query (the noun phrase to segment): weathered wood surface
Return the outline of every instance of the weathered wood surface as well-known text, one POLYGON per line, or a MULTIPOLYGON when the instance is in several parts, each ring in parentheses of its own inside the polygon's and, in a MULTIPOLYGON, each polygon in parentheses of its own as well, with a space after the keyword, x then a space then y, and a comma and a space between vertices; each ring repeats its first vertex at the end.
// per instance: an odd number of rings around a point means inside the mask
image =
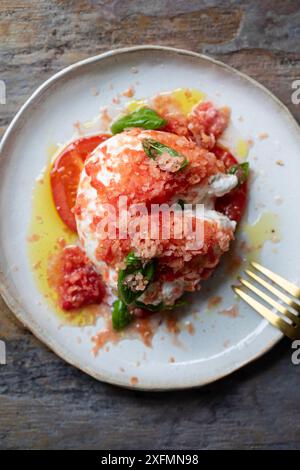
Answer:
MULTIPOLYGON (((38 341, 16 321, 2 301, 0 307, 0 336, 7 342, 8 364, 0 367, 0 448, 51 448, 84 448, 103 449, 149 448, 166 449, 256 448, 275 449, 300 447, 299 366, 293 366, 290 359, 291 353, 289 342, 285 340, 264 357, 222 381, 197 390, 172 393, 140 393, 127 391, 99 383, 63 362, 38 341)), ((114 0, 110 1, 84 0, 0 0, 0 79, 5 80, 7 88, 7 104, 0 107, 0 125, 1 135, 15 113, 36 87, 55 72, 80 59, 117 47, 138 44, 160 44, 181 47, 209 54, 247 73, 267 86, 287 105, 300 122, 300 107, 291 103, 291 85, 293 80, 300 77, 300 8, 298 0, 278 2, 274 0, 252 1, 114 0)))

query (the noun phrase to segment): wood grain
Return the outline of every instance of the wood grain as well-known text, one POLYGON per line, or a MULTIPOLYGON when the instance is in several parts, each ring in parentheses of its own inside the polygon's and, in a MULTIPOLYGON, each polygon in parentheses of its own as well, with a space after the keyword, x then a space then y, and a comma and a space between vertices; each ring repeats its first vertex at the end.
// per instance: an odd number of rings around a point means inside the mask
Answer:
MULTIPOLYGON (((174 393, 140 393, 123 390, 99 383, 63 362, 38 341, 17 322, 4 304, 0 302, 0 335, 7 343, 7 366, 0 366, 0 449, 70 449, 75 448, 90 449, 162 449, 171 448, 186 449, 261 448, 265 449, 300 448, 299 367, 291 365, 291 349, 288 341, 284 340, 263 358, 225 379, 201 389, 174 393)), ((268 87, 287 105, 296 118, 300 121, 300 107, 291 103, 292 81, 300 77, 300 10, 298 1, 250 1, 118 0, 108 1, 2 0, 0 6, 0 79, 5 80, 7 91, 7 105, 0 105, 0 136, 15 113, 35 88, 55 72, 78 60, 113 48, 138 44, 159 44, 180 47, 206 53, 231 65, 255 78, 268 87)))

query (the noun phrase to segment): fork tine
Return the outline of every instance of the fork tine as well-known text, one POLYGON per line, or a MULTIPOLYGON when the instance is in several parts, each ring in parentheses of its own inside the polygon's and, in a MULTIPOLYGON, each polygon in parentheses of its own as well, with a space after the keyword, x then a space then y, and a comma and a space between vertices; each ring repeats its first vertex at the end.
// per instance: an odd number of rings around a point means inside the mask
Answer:
POLYGON ((299 313, 300 313, 300 305, 296 304, 291 298, 263 279, 251 271, 246 269, 245 271, 249 277, 253 278, 254 280, 260 284, 279 298, 288 305, 293 308, 299 313))
POLYGON ((299 327, 300 327, 300 318, 291 312, 285 307, 281 304, 280 304, 275 300, 271 297, 259 289, 248 281, 243 279, 240 277, 238 278, 241 284, 248 288, 258 296, 264 300, 269 304, 280 312, 287 317, 295 324, 299 327))
POLYGON ((299 299, 300 295, 300 288, 299 288, 295 285, 277 274, 259 264, 259 263, 252 261, 251 264, 253 267, 262 273, 267 277, 271 279, 274 283, 278 284, 280 287, 284 289, 289 293, 299 299))
POLYGON ((236 286, 232 286, 234 292, 266 319, 274 326, 280 330, 284 334, 293 340, 298 338, 300 335, 299 328, 298 330, 290 325, 277 315, 267 308, 261 304, 245 292, 240 288, 236 286))

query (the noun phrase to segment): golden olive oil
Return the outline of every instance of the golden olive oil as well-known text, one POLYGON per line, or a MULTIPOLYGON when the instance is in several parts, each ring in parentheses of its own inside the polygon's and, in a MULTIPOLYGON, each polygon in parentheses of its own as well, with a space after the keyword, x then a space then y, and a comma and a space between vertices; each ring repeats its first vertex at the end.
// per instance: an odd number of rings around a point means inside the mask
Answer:
POLYGON ((77 237, 61 220, 56 210, 52 196, 50 180, 51 162, 58 149, 56 145, 51 145, 47 150, 49 164, 42 174, 36 181, 32 197, 32 212, 27 239, 28 241, 28 249, 29 261, 39 290, 42 294, 50 308, 58 314, 62 321, 78 325, 92 324, 95 319, 94 310, 89 307, 69 314, 58 307, 58 297, 55 289, 51 288, 48 282, 48 276, 49 260, 57 254, 59 249, 59 241, 64 240, 66 244, 73 244, 77 242, 77 237))
MULTIPOLYGON (((199 90, 193 89, 189 89, 179 88, 171 92, 166 92, 156 96, 161 96, 161 98, 165 97, 167 101, 171 97, 184 115, 186 115, 191 112, 192 108, 198 103, 205 99, 205 94, 199 90)), ((151 99, 149 100, 132 100, 127 104, 126 109, 129 112, 133 112, 144 106, 151 105, 151 99)))
POLYGON ((250 145, 249 141, 247 141, 244 139, 238 139, 236 145, 235 153, 238 158, 242 160, 248 159, 247 158, 249 153, 250 145))
POLYGON ((251 224, 247 223, 243 225, 241 229, 246 234, 247 241, 249 248, 247 256, 247 261, 259 261, 260 257, 261 250, 263 246, 266 241, 270 241, 274 243, 278 243, 281 238, 281 234, 279 224, 279 218, 277 214, 270 212, 264 212, 255 223, 251 224))
POLYGON ((178 103, 182 113, 186 115, 191 112, 192 108, 197 104, 205 99, 205 94, 202 92, 198 90, 194 89, 188 89, 178 88, 172 92, 172 95, 176 102, 178 103))

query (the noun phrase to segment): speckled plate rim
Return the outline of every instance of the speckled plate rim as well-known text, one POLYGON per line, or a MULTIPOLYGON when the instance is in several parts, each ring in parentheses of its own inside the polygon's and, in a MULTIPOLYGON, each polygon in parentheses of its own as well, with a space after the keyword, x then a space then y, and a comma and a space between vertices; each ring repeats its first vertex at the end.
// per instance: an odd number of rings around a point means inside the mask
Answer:
MULTIPOLYGON (((236 365, 234 364, 226 369, 223 373, 205 380, 200 381, 196 378, 180 384, 170 387, 167 383, 162 387, 157 387, 153 385, 146 387, 138 384, 134 386, 123 382, 113 375, 109 376, 103 376, 90 369, 88 366, 77 364, 73 357, 57 345, 35 321, 31 322, 27 319, 27 313, 19 302, 18 298, 11 295, 8 285, 6 284, 5 275, 0 264, 0 293, 5 302, 12 312, 24 326, 36 336, 39 340, 45 344, 56 354, 68 363, 100 381, 124 387, 129 389, 133 389, 157 391, 167 391, 197 387, 203 386, 220 379, 232 373, 259 358, 272 348, 284 335, 279 331, 275 333, 273 338, 262 350, 236 365)), ((74 70, 91 63, 100 61, 109 57, 144 50, 155 50, 168 52, 198 58, 211 63, 232 73, 249 82, 254 86, 259 88, 271 98, 285 113, 289 120, 291 125, 300 133, 300 128, 296 120, 286 106, 273 94, 265 87, 254 79, 222 62, 205 55, 191 51, 164 46, 150 45, 140 45, 137 46, 115 49, 80 61, 65 68, 48 79, 40 86, 33 93, 20 109, 8 127, 0 143, 0 159, 4 147, 15 129, 17 122, 24 112, 33 104, 35 100, 57 80, 74 70)))

